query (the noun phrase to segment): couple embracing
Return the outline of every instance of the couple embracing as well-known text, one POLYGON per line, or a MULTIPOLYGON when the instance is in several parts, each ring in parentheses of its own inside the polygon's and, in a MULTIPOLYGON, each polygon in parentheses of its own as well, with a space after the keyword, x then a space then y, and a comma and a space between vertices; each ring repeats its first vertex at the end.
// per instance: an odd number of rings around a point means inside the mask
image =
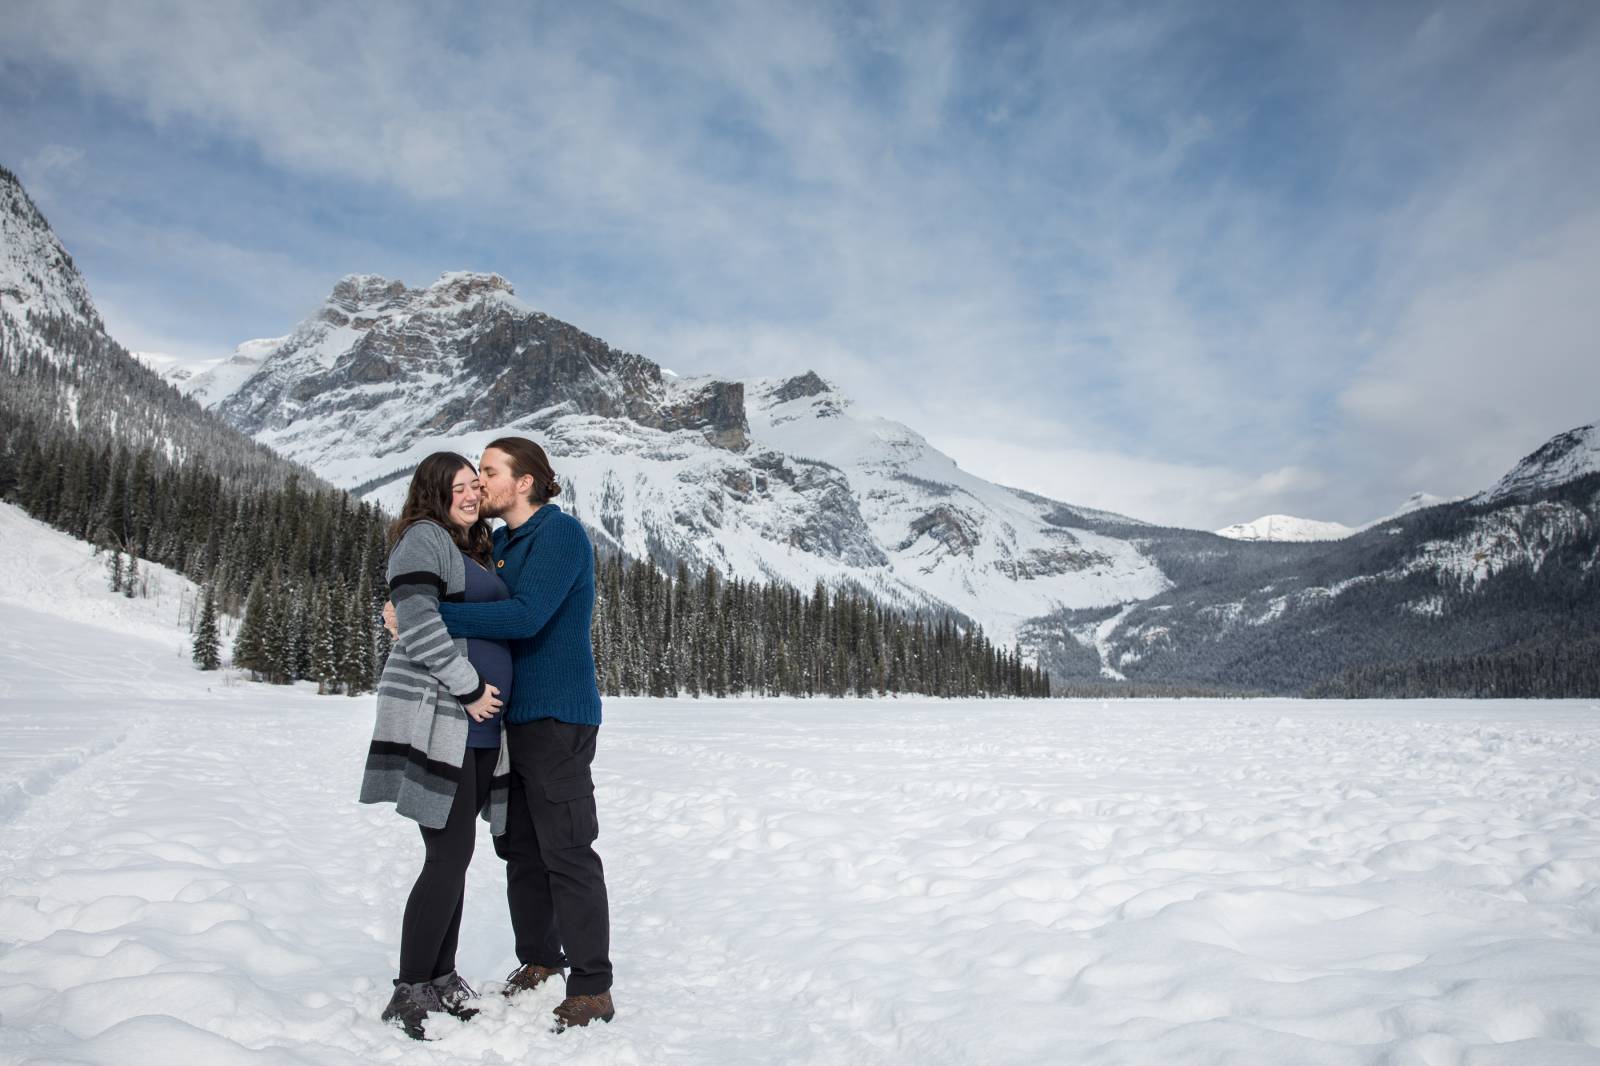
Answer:
POLYGON ((590 631, 595 591, 592 546, 580 523, 551 501, 560 491, 544 449, 524 437, 502 437, 485 447, 479 469, 455 453, 432 453, 416 468, 400 518, 391 527, 386 617, 397 639, 378 683, 377 720, 361 788, 361 802, 390 802, 420 825, 426 857, 404 911, 398 979, 383 1017, 420 1040, 428 1012, 471 1018, 475 994, 454 968, 466 877, 480 815, 489 822, 496 852, 507 862, 507 896, 519 967, 506 980, 507 997, 564 976, 566 997, 554 1010, 555 1030, 612 1018, 608 902, 601 860, 591 846, 599 831, 590 770, 601 716, 590 631), (506 523, 491 534, 486 520, 494 516, 506 523))

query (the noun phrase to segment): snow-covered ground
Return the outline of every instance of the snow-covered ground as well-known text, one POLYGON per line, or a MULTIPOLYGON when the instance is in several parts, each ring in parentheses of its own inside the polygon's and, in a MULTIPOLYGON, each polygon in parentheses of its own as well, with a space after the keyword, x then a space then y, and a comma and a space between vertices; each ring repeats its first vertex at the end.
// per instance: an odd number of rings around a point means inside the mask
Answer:
MULTIPOLYGON (((90 582, 44 581, 48 550, 17 563, 42 594, 0 598, 0 1062, 145 1063, 1149 1063, 1600 1063, 1600 706, 1591 701, 1475 703, 608 701, 596 774, 613 914, 617 1021, 555 1036, 546 1029, 556 990, 489 1004, 469 1024, 442 1017, 425 1045, 377 1022, 394 972, 401 910, 422 851, 412 823, 355 801, 372 702, 238 682, 189 667, 163 618, 140 619, 90 582)), ((459 956, 467 979, 489 987, 513 967, 500 866, 481 826, 459 956)))

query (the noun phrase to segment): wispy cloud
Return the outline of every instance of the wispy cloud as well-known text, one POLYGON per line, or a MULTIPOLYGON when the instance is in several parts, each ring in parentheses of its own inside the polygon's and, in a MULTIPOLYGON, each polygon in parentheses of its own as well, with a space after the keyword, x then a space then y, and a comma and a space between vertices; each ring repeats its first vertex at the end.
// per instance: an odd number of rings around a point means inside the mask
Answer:
POLYGON ((1600 14, 1586 4, 1004 6, 881 3, 867 9, 777 4, 523 6, 168 4, 134 6, 61 0, 12 13, 0 52, 3 132, 32 159, 31 174, 77 173, 71 193, 51 191, 51 213, 129 328, 199 350, 289 328, 342 272, 369 269, 421 282, 443 268, 498 269, 549 311, 680 370, 774 375, 814 367, 981 471, 1030 471, 1031 486, 1072 500, 1210 528, 1273 510, 1358 523, 1416 489, 1468 492, 1550 434, 1591 418, 1593 310, 1572 291, 1594 274, 1600 14), (1440 446, 1473 424, 1472 444, 1440 446), (1517 384, 1497 386, 1512 358, 1517 384))

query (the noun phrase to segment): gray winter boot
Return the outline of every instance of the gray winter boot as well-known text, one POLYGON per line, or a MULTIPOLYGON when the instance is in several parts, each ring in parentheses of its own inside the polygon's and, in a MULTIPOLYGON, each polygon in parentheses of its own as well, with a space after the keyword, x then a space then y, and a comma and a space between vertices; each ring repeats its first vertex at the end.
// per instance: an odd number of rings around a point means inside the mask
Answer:
POLYGON ((431 982, 405 983, 396 980, 392 998, 381 1016, 381 1021, 396 1022, 409 1037, 418 1040, 426 1039, 423 1028, 427 1013, 445 1011, 446 1007, 441 1000, 438 988, 431 982))
POLYGON ((477 994, 455 970, 448 974, 434 979, 431 983, 436 988, 444 1010, 453 1016, 464 1021, 474 1017, 480 1010, 464 1005, 469 1001, 477 998, 477 994))

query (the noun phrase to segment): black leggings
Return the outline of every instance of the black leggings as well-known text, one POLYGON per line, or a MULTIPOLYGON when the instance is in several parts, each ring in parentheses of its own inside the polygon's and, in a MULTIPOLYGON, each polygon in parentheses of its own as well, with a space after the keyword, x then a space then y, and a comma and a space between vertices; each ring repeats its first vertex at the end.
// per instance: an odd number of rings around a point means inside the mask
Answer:
POLYGON ((419 826, 426 850, 425 862, 407 901, 402 926, 399 981, 409 983, 425 982, 453 972, 463 906, 465 876, 474 850, 477 815, 486 802, 499 748, 467 748, 452 808, 442 830, 419 826))

